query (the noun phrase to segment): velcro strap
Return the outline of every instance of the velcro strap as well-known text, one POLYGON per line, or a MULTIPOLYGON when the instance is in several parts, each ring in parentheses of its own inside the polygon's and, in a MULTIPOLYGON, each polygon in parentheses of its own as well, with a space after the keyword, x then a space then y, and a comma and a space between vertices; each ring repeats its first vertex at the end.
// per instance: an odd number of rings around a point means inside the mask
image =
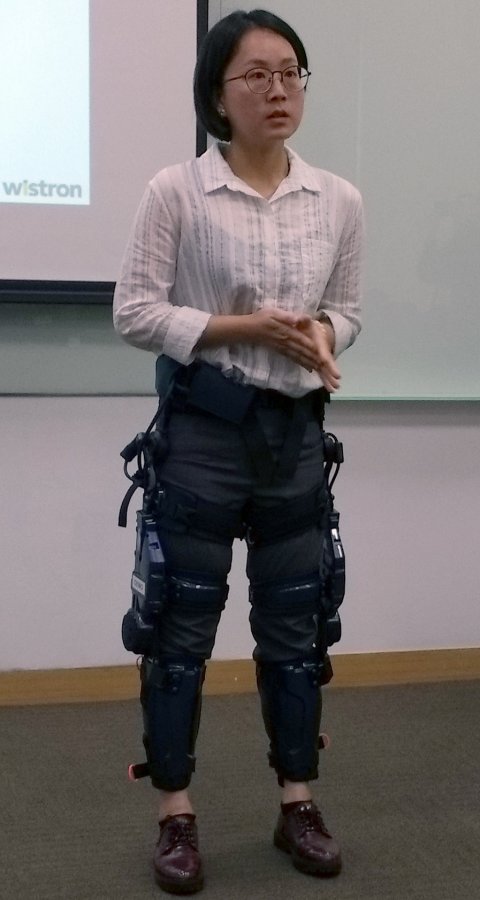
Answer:
POLYGON ((326 523, 327 495, 324 485, 316 489, 291 500, 268 508, 259 508, 254 505, 249 507, 245 517, 248 526, 247 535, 247 540, 250 545, 260 546, 275 542, 282 538, 308 530, 316 525, 320 528, 324 527, 326 523))
POLYGON ((158 506, 158 522, 160 527, 176 533, 186 533, 214 538, 216 542, 229 545, 235 537, 244 538, 246 530, 241 513, 223 506, 205 501, 195 495, 167 483, 163 483, 161 496, 158 506))
POLYGON ((205 573, 186 572, 182 573, 170 574, 169 580, 170 594, 170 601, 187 609, 201 610, 205 612, 219 612, 223 610, 228 596, 229 589, 226 583, 206 579, 205 573))
POLYGON ((318 608, 320 589, 320 580, 317 572, 311 575, 280 583, 257 583, 250 586, 249 598, 252 605, 261 607, 263 613, 275 616, 294 611, 296 613, 316 613, 318 608))

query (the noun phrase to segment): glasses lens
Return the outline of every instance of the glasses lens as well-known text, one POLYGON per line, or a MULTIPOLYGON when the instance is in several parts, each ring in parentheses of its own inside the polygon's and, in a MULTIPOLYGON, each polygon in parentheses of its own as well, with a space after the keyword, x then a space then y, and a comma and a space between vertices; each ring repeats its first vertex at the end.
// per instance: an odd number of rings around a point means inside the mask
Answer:
POLYGON ((305 86, 308 79, 308 72, 303 68, 296 66, 292 66, 283 71, 283 82, 286 90, 290 92, 296 92, 302 90, 305 86))
POLYGON ((245 76, 248 86, 253 93, 263 93, 268 91, 272 81, 272 77, 271 73, 268 69, 260 68, 256 68, 249 71, 245 76))

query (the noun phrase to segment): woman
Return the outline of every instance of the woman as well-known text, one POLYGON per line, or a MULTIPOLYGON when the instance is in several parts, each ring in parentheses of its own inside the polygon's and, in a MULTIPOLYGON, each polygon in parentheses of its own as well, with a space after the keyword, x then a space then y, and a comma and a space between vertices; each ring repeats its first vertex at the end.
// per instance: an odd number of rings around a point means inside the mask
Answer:
POLYGON ((362 208, 358 191, 342 179, 306 164, 285 144, 301 123, 309 74, 304 44, 284 21, 264 10, 231 13, 210 30, 199 53, 194 82, 196 112, 204 126, 218 141, 201 158, 162 170, 149 184, 138 213, 114 297, 114 327, 127 341, 160 356, 160 370, 175 371, 175 386, 163 425, 169 448, 160 468, 161 502, 157 509, 158 531, 167 567, 170 595, 156 627, 154 647, 143 659, 141 672, 146 751, 150 776, 160 795, 160 835, 153 860, 157 881, 166 892, 194 892, 204 884, 195 817, 187 789, 193 768, 205 662, 211 656, 220 615, 225 603, 233 537, 247 535, 252 630, 263 716, 270 741, 270 760, 282 789, 282 803, 273 839, 301 871, 316 875, 336 874, 340 869, 340 852, 312 799, 310 781, 316 778, 321 705, 320 684, 326 680, 319 577, 325 520, 321 390, 336 391, 342 378, 335 358, 354 341, 359 331, 359 273, 362 238, 362 208))

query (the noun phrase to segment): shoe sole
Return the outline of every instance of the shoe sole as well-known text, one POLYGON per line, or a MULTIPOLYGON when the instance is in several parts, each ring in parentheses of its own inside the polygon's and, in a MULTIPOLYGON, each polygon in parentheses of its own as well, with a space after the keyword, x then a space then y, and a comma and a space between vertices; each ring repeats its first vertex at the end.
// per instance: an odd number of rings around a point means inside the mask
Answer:
POLYGON ((319 877, 332 877, 338 875, 341 870, 341 860, 337 859, 330 862, 321 863, 301 857, 293 851, 287 839, 281 833, 274 831, 274 845, 279 849, 291 856, 294 867, 298 870, 304 873, 319 877))

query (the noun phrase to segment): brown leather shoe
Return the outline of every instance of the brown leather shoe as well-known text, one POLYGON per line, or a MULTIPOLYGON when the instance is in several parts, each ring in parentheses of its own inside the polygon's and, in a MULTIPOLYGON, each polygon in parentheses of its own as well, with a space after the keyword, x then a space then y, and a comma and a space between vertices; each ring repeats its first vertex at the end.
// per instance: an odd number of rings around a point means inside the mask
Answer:
POLYGON ((194 814, 184 814, 182 815, 168 816, 160 822, 160 834, 156 847, 153 860, 156 881, 162 889, 170 893, 181 894, 195 893, 203 888, 203 878, 202 863, 198 848, 198 837, 194 814))
POLYGON ((291 855, 294 866, 301 871, 316 876, 330 876, 338 874, 341 868, 341 856, 339 847, 326 828, 321 815, 314 803, 310 801, 282 804, 280 814, 274 834, 274 845, 291 855))

